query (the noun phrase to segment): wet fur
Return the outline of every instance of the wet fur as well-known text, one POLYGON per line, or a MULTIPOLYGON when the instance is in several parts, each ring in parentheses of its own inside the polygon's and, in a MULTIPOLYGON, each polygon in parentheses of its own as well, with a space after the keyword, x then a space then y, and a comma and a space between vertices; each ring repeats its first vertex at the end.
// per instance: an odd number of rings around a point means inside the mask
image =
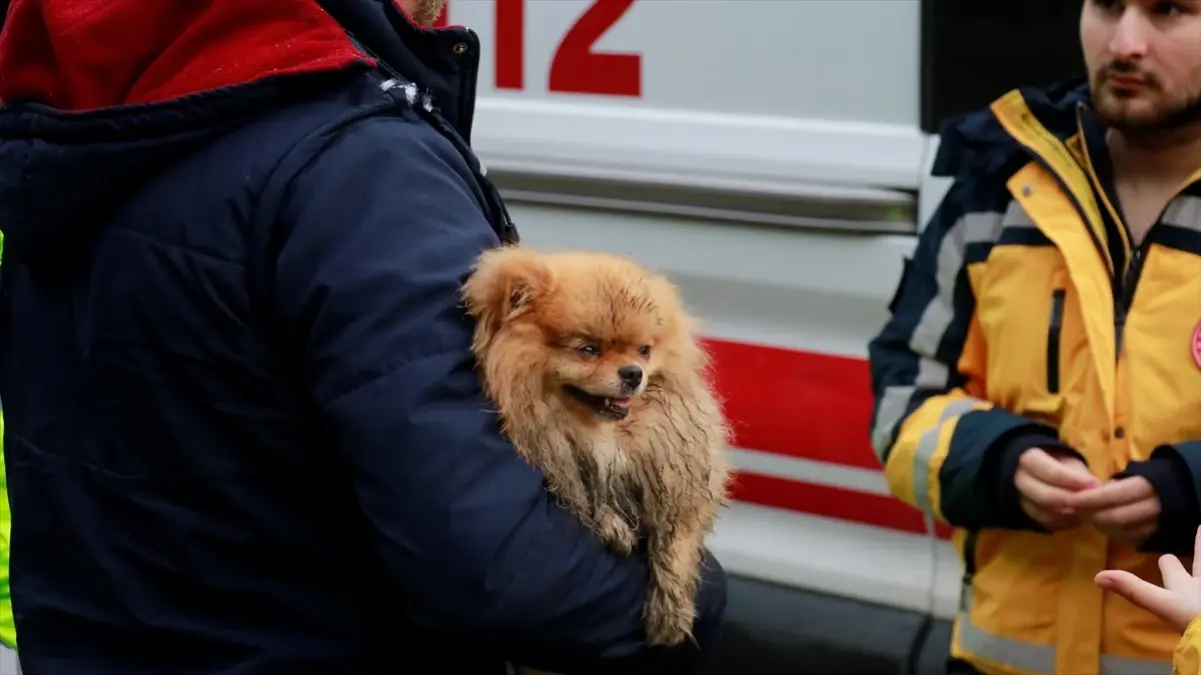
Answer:
POLYGON ((675 286, 626 259, 595 253, 541 253, 513 245, 483 254, 463 290, 469 313, 477 320, 473 347, 487 392, 498 407, 504 430, 521 454, 544 472, 550 491, 616 551, 625 555, 645 541, 652 576, 643 614, 650 645, 676 645, 691 636, 704 536, 712 529, 720 506, 726 503, 730 471, 727 455, 728 428, 707 380, 708 357, 693 334, 693 322, 682 307, 675 286), (644 364, 645 390, 630 399, 628 416, 620 422, 597 418, 562 389, 567 383, 596 392, 617 385, 610 371, 634 360, 644 364), (603 342, 611 363, 581 357, 577 352, 581 337, 603 342), (642 359, 637 349, 641 343, 651 343, 650 358, 642 359))

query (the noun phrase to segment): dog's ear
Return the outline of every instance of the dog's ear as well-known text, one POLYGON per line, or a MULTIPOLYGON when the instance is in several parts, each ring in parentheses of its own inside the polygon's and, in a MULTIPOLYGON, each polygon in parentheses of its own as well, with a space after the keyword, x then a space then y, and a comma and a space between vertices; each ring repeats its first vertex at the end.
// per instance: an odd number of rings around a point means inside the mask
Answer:
POLYGON ((515 245, 502 247, 485 252, 477 261, 474 270, 464 286, 463 295, 468 313, 485 324, 490 331, 498 330, 503 323, 525 312, 541 296, 549 291, 552 281, 551 271, 539 253, 515 245))

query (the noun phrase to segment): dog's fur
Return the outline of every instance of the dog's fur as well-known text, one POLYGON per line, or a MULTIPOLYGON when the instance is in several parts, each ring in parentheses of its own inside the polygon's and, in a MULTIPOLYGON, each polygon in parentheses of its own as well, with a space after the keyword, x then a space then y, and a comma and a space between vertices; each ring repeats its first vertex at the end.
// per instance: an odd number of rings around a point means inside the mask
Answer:
POLYGON ((468 312, 476 319, 474 349, 488 396, 496 403, 505 431, 521 454, 544 472, 550 491, 616 551, 627 555, 645 541, 652 576, 643 613, 649 645, 676 645, 691 635, 704 539, 726 499, 730 471, 727 454, 728 428, 707 379, 708 360, 674 286, 666 278, 648 272, 626 258, 586 252, 536 252, 520 245, 485 252, 463 289, 468 312), (632 373, 640 369, 644 373, 637 384, 632 373))

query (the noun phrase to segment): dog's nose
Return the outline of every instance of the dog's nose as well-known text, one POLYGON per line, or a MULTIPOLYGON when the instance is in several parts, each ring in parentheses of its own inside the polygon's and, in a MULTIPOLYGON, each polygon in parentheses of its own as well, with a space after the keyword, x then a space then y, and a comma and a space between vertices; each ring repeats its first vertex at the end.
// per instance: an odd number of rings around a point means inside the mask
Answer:
POLYGON ((632 389, 636 388, 641 385, 643 377, 643 371, 641 367, 637 365, 627 365, 619 368, 617 373, 624 385, 632 389))

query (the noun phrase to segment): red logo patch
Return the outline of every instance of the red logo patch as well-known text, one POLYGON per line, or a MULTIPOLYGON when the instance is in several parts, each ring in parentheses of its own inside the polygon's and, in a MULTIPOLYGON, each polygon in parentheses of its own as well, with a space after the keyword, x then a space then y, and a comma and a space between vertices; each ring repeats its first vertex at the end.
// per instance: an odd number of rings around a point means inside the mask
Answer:
POLYGON ((1201 322, 1199 322, 1194 329, 1191 339, 1190 348, 1191 354, 1196 367, 1201 368, 1201 322))

